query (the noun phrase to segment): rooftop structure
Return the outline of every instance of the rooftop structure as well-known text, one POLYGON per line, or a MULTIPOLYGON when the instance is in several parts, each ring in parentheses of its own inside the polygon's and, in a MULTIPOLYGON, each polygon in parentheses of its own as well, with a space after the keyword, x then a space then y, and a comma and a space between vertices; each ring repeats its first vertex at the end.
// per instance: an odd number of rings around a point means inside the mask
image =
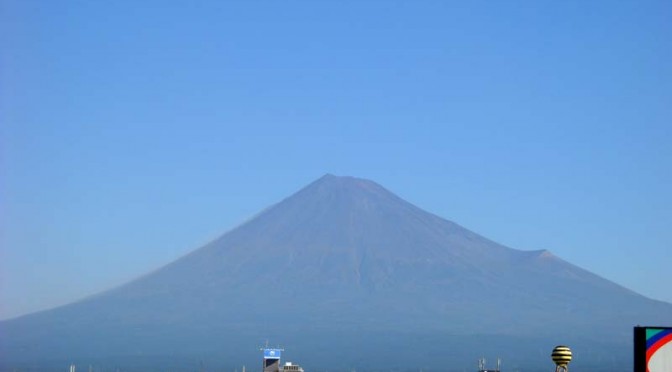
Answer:
POLYGON ((286 362, 285 365, 282 366, 282 372, 304 372, 303 368, 296 364, 292 364, 291 362, 286 362))
POLYGON ((263 361, 263 372, 280 372, 280 360, 283 349, 272 349, 266 348, 262 350, 264 351, 263 361))

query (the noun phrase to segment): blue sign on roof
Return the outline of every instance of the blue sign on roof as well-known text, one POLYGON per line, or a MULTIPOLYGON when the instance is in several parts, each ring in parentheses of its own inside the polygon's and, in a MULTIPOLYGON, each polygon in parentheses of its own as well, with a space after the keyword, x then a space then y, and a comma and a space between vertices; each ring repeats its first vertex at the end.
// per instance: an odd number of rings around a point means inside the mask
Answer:
POLYGON ((279 349, 264 349, 264 359, 280 359, 281 357, 281 350, 279 349))

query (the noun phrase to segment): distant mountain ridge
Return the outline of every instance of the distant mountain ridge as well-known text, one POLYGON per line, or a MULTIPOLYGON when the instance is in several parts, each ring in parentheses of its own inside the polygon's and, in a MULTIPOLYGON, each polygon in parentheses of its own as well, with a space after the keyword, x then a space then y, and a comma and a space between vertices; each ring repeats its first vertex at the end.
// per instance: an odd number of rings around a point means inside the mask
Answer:
MULTIPOLYGON (((526 347, 514 353, 527 354, 539 344, 528 340, 574 339, 588 346, 597 359, 609 354, 608 348, 627 350, 631 337, 631 327, 637 324, 672 324, 672 305, 644 297, 567 262, 546 251, 522 251, 502 246, 457 224, 417 208, 370 180, 326 175, 210 243, 152 273, 120 287, 65 306, 0 323, 0 342, 6 361, 63 357, 102 357, 110 355, 183 355, 220 352, 223 347, 235 355, 246 355, 253 343, 272 335, 311 355, 320 355, 320 347, 341 349, 343 363, 366 363, 368 354, 405 346, 403 338, 415 339, 418 345, 408 349, 400 365, 410 367, 425 362, 424 352, 439 347, 440 340, 482 338, 474 342, 485 350, 496 344, 505 349, 513 338, 526 347)), ((612 362, 620 365, 629 355, 612 362)), ((462 357, 472 358, 467 349, 462 357)))

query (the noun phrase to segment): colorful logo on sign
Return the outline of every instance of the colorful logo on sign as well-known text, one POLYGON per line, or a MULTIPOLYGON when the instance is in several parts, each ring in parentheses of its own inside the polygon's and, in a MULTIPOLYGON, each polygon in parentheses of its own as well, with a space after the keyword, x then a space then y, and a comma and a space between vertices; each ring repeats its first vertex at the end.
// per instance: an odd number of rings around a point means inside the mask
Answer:
POLYGON ((264 358, 267 359, 280 359, 281 355, 281 349, 264 349, 264 358))
POLYGON ((646 328, 646 360, 647 372, 665 372, 672 371, 672 328, 660 329, 662 328, 646 328))

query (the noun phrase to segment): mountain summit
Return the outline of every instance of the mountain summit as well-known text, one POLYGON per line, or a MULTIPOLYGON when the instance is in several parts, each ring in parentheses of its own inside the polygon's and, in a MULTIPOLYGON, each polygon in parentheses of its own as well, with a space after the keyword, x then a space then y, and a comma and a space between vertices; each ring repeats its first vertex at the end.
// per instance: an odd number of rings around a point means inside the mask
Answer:
POLYGON ((372 354, 393 356, 408 367, 425 364, 427 351, 447 347, 464 351, 454 358, 473 358, 470 341, 481 349, 524 354, 539 350, 539 343, 574 339, 590 348, 590 353, 608 353, 607 348, 628 349, 631 327, 637 324, 662 324, 672 322, 672 305, 648 299, 567 262, 546 251, 523 251, 505 247, 447 220, 417 208, 370 180, 325 175, 291 196, 259 213, 256 217, 184 257, 130 283, 72 304, 0 323, 0 339, 10 360, 121 355, 185 355, 219 353, 225 348, 231 357, 246 355, 263 339, 271 337, 300 350, 309 362, 329 348, 336 348, 344 368, 368 363, 372 354), (521 347, 510 351, 512 343, 521 347))

